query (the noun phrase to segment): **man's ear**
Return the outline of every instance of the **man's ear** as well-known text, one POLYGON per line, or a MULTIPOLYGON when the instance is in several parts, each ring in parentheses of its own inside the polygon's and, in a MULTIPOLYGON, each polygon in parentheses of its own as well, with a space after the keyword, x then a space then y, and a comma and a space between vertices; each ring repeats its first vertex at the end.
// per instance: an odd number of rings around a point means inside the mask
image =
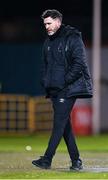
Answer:
POLYGON ((60 27, 61 26, 61 22, 59 18, 57 18, 58 26, 60 27))

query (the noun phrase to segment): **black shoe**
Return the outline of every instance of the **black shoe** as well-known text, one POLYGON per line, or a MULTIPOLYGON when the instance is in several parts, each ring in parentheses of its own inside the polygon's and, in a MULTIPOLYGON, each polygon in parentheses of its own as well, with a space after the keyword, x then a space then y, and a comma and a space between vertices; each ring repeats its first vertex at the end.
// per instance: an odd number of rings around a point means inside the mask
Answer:
POLYGON ((71 165, 70 170, 73 170, 78 171, 82 169, 83 169, 82 162, 82 161, 83 160, 79 159, 77 160, 76 160, 72 162, 72 167, 71 165))
POLYGON ((50 169, 51 167, 51 161, 49 161, 49 159, 45 156, 41 156, 40 159, 36 160, 34 160, 33 159, 32 164, 40 168, 45 169, 50 169))

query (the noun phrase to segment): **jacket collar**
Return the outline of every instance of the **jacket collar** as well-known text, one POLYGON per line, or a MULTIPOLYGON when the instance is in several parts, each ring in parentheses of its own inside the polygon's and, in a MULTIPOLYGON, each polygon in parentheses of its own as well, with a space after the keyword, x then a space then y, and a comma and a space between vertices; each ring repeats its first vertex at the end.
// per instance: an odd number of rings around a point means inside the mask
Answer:
POLYGON ((52 35, 50 37, 48 34, 48 38, 51 40, 55 39, 57 37, 62 35, 64 31, 65 27, 65 25, 63 23, 58 30, 52 35))

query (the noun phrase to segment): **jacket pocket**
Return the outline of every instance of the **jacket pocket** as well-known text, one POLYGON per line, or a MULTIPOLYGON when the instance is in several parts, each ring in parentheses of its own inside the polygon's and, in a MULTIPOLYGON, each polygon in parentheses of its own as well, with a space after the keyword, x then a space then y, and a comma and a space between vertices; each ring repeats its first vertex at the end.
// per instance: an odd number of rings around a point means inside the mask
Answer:
POLYGON ((82 93, 87 92, 86 81, 84 77, 85 76, 82 76, 73 83, 69 85, 68 86, 67 91, 68 89, 68 93, 69 95, 82 93))
POLYGON ((65 70, 61 68, 55 68, 53 69, 52 70, 51 80, 50 84, 51 82, 51 87, 57 87, 61 89, 64 87, 65 83, 65 77, 64 79, 65 75, 65 70))

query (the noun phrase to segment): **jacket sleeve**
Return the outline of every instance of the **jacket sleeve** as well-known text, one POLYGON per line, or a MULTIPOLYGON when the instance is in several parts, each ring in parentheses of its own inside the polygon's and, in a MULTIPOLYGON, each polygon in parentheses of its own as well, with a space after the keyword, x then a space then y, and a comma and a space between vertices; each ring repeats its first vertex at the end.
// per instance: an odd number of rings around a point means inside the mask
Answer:
POLYGON ((41 71, 41 81, 40 81, 42 86, 44 87, 45 78, 47 65, 46 59, 45 46, 45 42, 42 49, 42 58, 41 71))
POLYGON ((67 65, 68 63, 67 72, 65 78, 66 84, 70 84, 74 83, 78 78, 79 80, 79 76, 80 78, 82 74, 82 70, 85 63, 86 65, 86 58, 85 47, 81 37, 81 35, 76 35, 78 34, 74 35, 74 37, 70 37, 71 39, 70 43, 69 44, 69 53, 70 51, 67 61, 68 61, 67 65))

